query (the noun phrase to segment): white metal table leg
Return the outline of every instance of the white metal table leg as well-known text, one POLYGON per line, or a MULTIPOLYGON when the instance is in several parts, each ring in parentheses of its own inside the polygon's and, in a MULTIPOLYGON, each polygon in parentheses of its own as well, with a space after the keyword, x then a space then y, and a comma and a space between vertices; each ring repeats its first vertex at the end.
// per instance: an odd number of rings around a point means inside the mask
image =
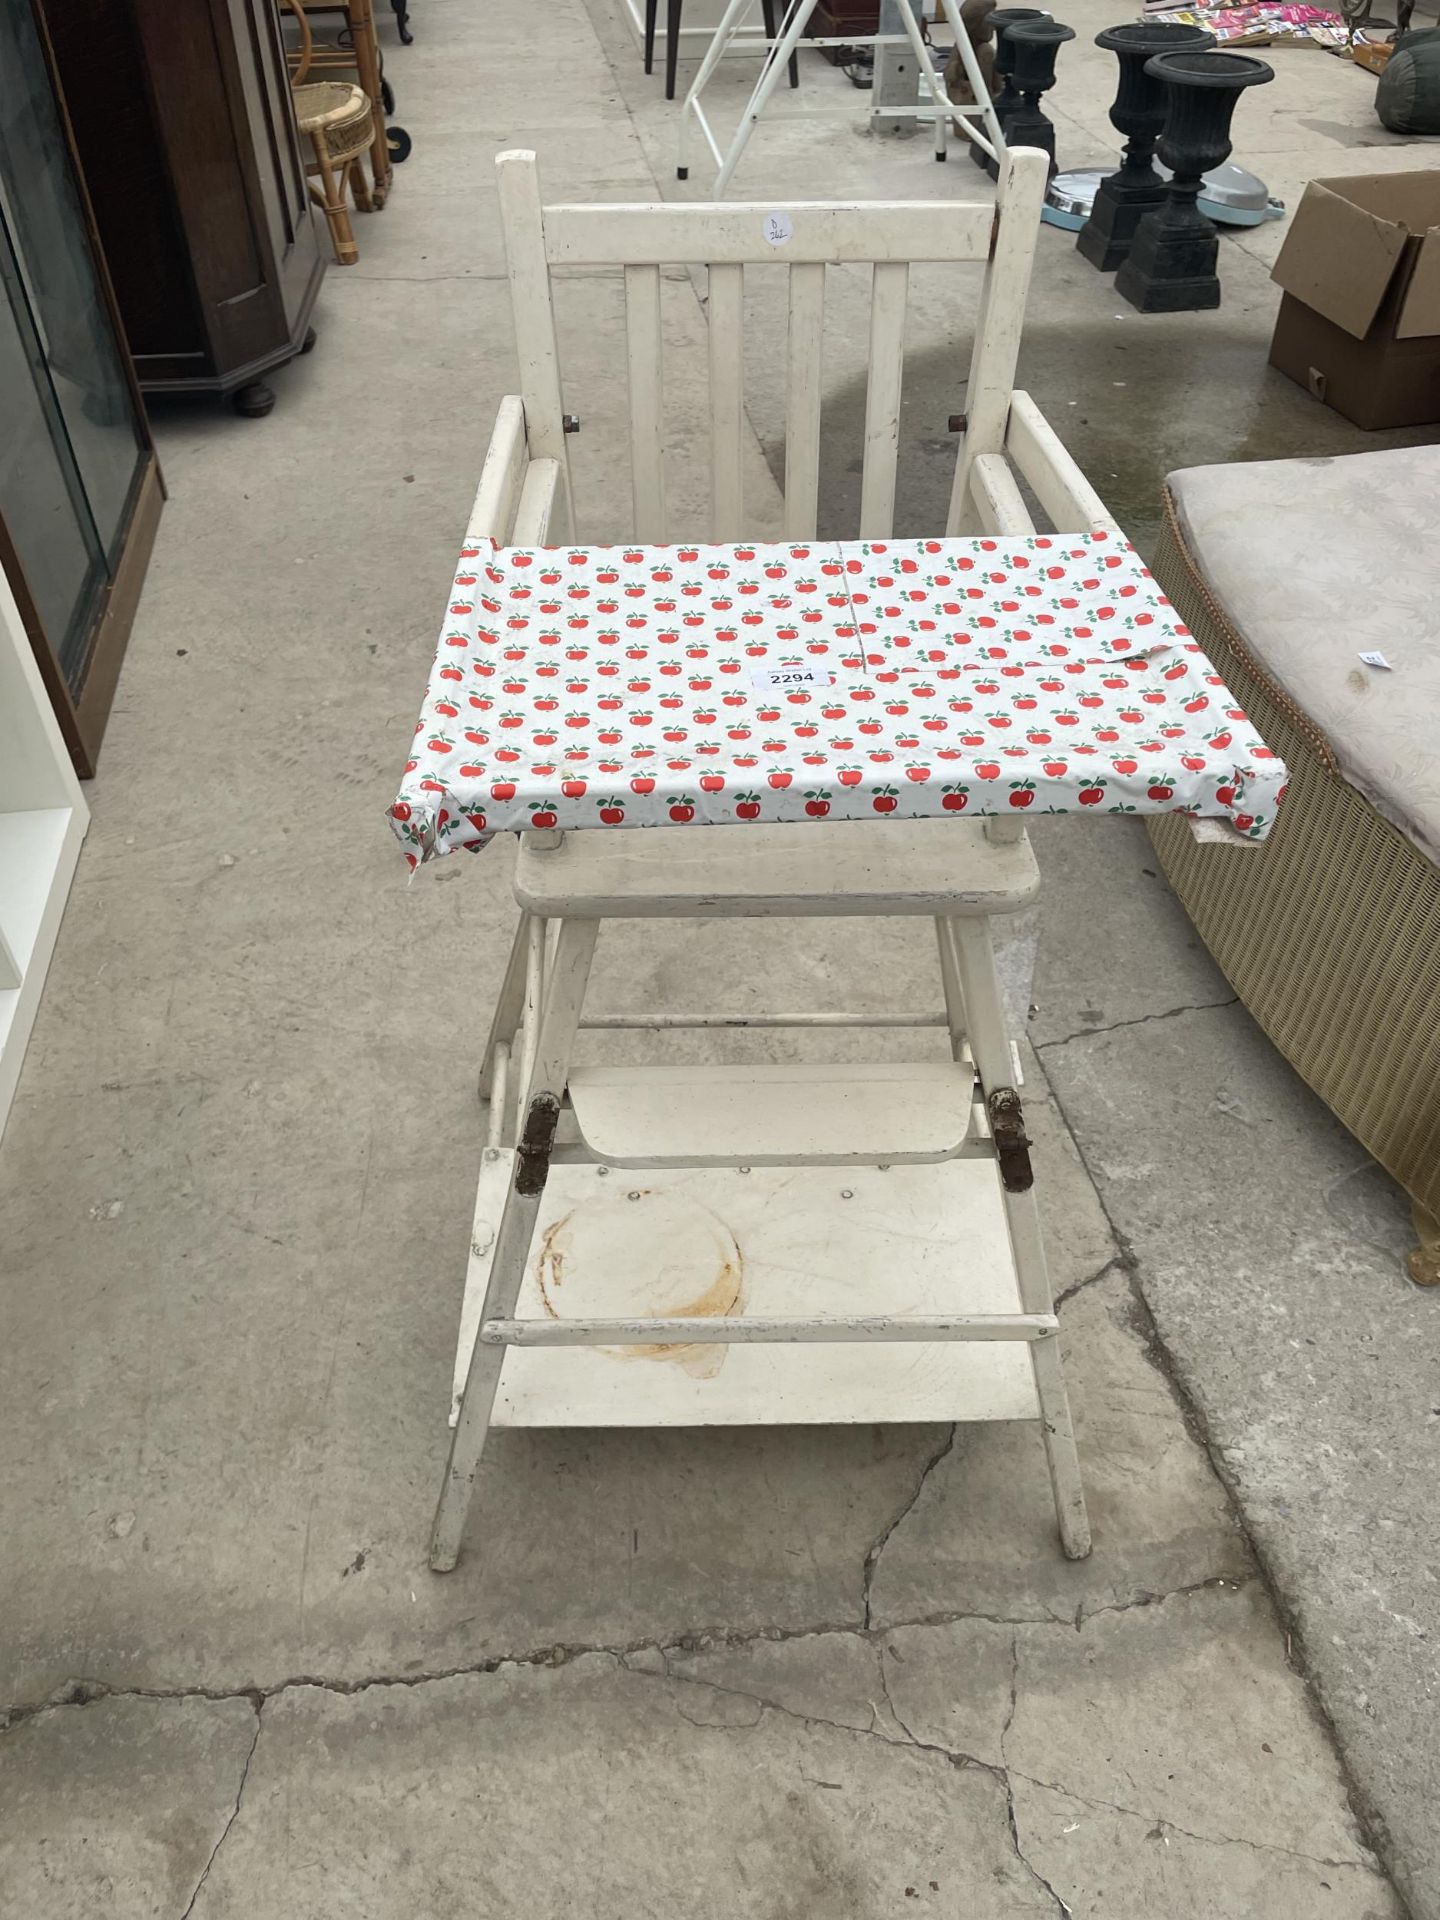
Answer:
POLYGON ((745 16, 756 0, 728 0, 728 4, 717 26, 683 102, 679 119, 677 150, 677 177, 682 180, 688 177, 687 150, 687 134, 691 117, 699 113, 699 97, 739 30, 745 16))
MULTIPOLYGON (((598 931, 597 921, 561 921, 552 965, 549 970, 528 1074, 522 1070, 518 1088, 519 1138, 479 1322, 513 1319, 548 1172, 549 1161, 598 931)), ((506 1348, 477 1339, 473 1348, 433 1528, 430 1563, 433 1570, 446 1573, 456 1564, 478 1464, 487 1437, 506 1348)), ((544 925, 532 916, 526 948, 543 943, 544 925)))
MULTIPOLYGON (((1009 1036, 995 968, 988 919, 954 917, 946 925, 970 1023, 969 1040, 988 1104, 999 1090, 1014 1090, 1009 1036)), ((1091 1551, 1091 1537, 1058 1343, 1052 1340, 1032 1343, 1031 1352, 1045 1451, 1063 1549, 1069 1559, 1082 1559, 1091 1551)), ((1013 1171, 1006 1174, 1002 1157, 1002 1190, 1021 1303, 1026 1313, 1054 1311, 1033 1184, 1020 1184, 1013 1171)), ((1027 1172, 1029 1155, 1021 1155, 1027 1172)))
POLYGON ((722 196, 745 150, 752 132, 798 45, 819 0, 792 0, 778 40, 773 43, 715 180, 714 191, 716 197, 722 196))
POLYGON ((993 99, 980 71, 974 48, 963 26, 956 0, 941 0, 942 9, 953 36, 975 103, 980 109, 986 140, 977 140, 971 119, 962 115, 962 122, 970 139, 985 151, 987 140, 997 160, 1003 151, 1003 138, 993 104, 993 99))
POLYGON ((905 30, 916 58, 919 70, 926 78, 932 101, 940 103, 934 122, 935 156, 938 161, 944 161, 947 156, 949 106, 946 90, 930 56, 930 48, 924 40, 915 12, 909 4, 902 4, 898 10, 905 30))

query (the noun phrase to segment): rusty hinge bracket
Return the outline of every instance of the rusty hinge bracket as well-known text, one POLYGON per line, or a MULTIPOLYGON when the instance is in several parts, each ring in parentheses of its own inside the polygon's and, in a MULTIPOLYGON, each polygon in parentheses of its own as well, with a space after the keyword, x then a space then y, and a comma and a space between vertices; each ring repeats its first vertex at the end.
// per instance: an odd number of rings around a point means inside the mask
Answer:
POLYGON ((561 1104, 552 1092, 540 1092, 532 1099, 527 1111, 524 1129, 518 1146, 515 1179, 516 1195, 532 1198, 543 1194, 548 1175, 561 1104))
POLYGON ((948 415, 947 424, 947 430, 951 433, 962 433, 968 430, 968 415, 963 413, 948 415))
POLYGON ((1017 1193, 1028 1191, 1033 1185, 1033 1172, 1029 1151, 1031 1143, 1025 1131, 1020 1094, 1012 1087, 1001 1087, 988 1094, 987 1104, 1002 1182, 1006 1191, 1017 1193))
POLYGON ((996 253, 1000 231, 1001 219, 1000 209, 997 204, 992 219, 988 250, 988 258, 993 260, 996 253))

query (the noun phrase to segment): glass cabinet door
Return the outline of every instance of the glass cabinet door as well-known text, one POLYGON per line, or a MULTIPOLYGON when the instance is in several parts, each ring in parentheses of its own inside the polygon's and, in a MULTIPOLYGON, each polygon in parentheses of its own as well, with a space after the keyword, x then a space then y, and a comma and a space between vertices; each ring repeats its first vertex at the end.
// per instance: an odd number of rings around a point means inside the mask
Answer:
POLYGON ((83 681, 98 602, 115 571, 146 456, 90 245, 87 223, 33 16, 25 0, 5 0, 0 7, 0 513, 39 619, 73 696, 83 681))

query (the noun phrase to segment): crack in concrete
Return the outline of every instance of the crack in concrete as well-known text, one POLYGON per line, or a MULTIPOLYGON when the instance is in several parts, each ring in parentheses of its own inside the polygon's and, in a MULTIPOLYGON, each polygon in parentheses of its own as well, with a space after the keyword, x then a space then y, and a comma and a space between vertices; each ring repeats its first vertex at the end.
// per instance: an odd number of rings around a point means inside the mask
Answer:
POLYGON ((900 1713, 894 1700, 884 1662, 884 1647, 877 1646, 879 1676, 888 1711, 905 1737, 905 1743, 924 1751, 940 1755, 958 1767, 972 1767, 988 1773, 1004 1785, 1004 1769, 967 1752, 920 1739, 900 1713))
POLYGON ((1240 1591, 1259 1577, 1251 1572, 1243 1575, 1223 1573, 1165 1590, 1143 1592, 1130 1600, 1104 1604, 1084 1610, 1083 1601, 1077 1608, 1073 1624, 1078 1633, 1092 1620, 1109 1614, 1126 1612, 1164 1604, 1171 1599, 1187 1597, 1204 1592, 1218 1590, 1240 1591))
MULTIPOLYGON (((746 1687, 700 1675, 673 1672, 662 1648, 663 1672, 643 1672, 639 1675, 746 1701, 759 1710, 752 1721, 709 1720, 691 1713, 677 1700, 676 1709, 689 1724, 705 1730, 751 1732, 769 1712, 807 1726, 875 1740, 894 1751, 910 1749, 936 1757, 957 1770, 974 1769, 990 1775, 1004 1790, 1009 1838, 1017 1860, 1054 1903, 1063 1920, 1071 1920, 1071 1907, 1027 1856, 1021 1840, 1014 1798, 1015 1780, 1093 1808, 1140 1820, 1201 1844, 1241 1846, 1259 1852, 1288 1856, 1328 1870, 1356 1869, 1374 1878, 1382 1877, 1377 1863, 1361 1858, 1345 1860, 1313 1855, 1298 1849, 1229 1834, 1194 1832, 1158 1813, 1076 1792, 1063 1784, 1038 1778, 1010 1765, 1005 1749, 1019 1707, 1019 1632, 1011 1632, 1009 1701, 1000 1739, 1001 1762, 997 1764, 964 1751, 919 1738, 897 1707, 885 1668, 883 1643, 876 1642, 877 1672, 887 1712, 902 1737, 897 1739, 885 1731, 874 1701, 870 1703, 871 1725, 864 1727, 794 1708, 746 1687)), ((1192 1586, 1136 1604, 1153 1604, 1158 1600, 1200 1590, 1192 1586)))
POLYGON ((867 1552, 862 1566, 862 1619, 864 1628, 868 1630, 872 1624, 872 1587, 881 1556, 895 1533, 915 1507, 931 1473, 952 1450, 957 1438, 958 1422, 952 1422, 943 1444, 926 1462, 910 1495, 867 1552))
POLYGON ((688 1724, 700 1729, 722 1731, 752 1731, 762 1720, 769 1704, 753 1696, 739 1694, 733 1689, 716 1688, 715 1691, 743 1698, 758 1708, 755 1718, 747 1722, 717 1721, 700 1718, 688 1712, 678 1699, 675 1703, 675 1709, 688 1724))
MULTIPOLYGON (((45 1712, 81 1708, 103 1699, 202 1700, 217 1704, 244 1698, 257 1708, 291 1690, 312 1689, 347 1697, 380 1687, 418 1688, 455 1679, 486 1677, 507 1668, 561 1668, 587 1656, 604 1656, 623 1663, 630 1656, 654 1652, 664 1660, 674 1653, 701 1654, 713 1647, 739 1649, 760 1643, 783 1644, 807 1639, 851 1636, 876 1644, 877 1638, 902 1629, 943 1627, 974 1621, 1009 1627, 1039 1627, 1074 1632, 1099 1615, 1151 1606, 1219 1586, 1239 1588, 1257 1576, 1225 1572, 1171 1589, 1143 1592, 1134 1597, 1085 1610, 1082 1602, 1075 1614, 1002 1615, 976 1610, 957 1609, 886 1621, 878 1627, 856 1622, 819 1622, 791 1628, 767 1626, 741 1632, 690 1632, 659 1644, 651 1636, 616 1645, 593 1643, 557 1643, 525 1652, 497 1654, 472 1662, 410 1674, 370 1673, 353 1679, 302 1673, 268 1684, 227 1687, 188 1686, 122 1687, 80 1678, 36 1702, 18 1703, 0 1711, 0 1736, 45 1712)), ((932 1467, 949 1447, 934 1456, 932 1467)))
POLYGON ((233 1806, 222 1830, 203 1867, 194 1889, 179 1920, 190 1920, 200 1895, 218 1856, 238 1818, 249 1773, 258 1745, 261 1730, 263 1706, 263 1701, 254 1703, 255 1723, 253 1736, 243 1763, 233 1806))
MULTIPOLYGON (((1237 1590, 1259 1576, 1220 1576, 1104 1606, 1070 1620, 1053 1616, 1015 1620, 988 1614, 961 1612, 887 1624, 883 1629, 833 1624, 801 1629, 765 1629, 720 1640, 720 1649, 814 1638, 853 1636, 873 1647, 884 1708, 899 1737, 887 1731, 877 1704, 871 1700, 868 1727, 807 1712, 740 1685, 673 1669, 672 1654, 704 1654, 712 1643, 708 1636, 689 1636, 661 1645, 647 1639, 624 1647, 556 1646, 525 1656, 497 1656, 469 1666, 412 1676, 377 1675, 350 1682, 298 1675, 265 1689, 115 1689, 93 1684, 76 1686, 71 1696, 15 1711, 1 1732, 40 1712, 109 1698, 249 1700, 255 1712, 255 1730, 243 1763, 233 1805, 180 1919, 190 1920, 215 1862, 237 1821, 261 1733, 264 1705, 289 1690, 307 1688, 350 1696, 377 1686, 422 1687, 452 1678, 480 1677, 506 1668, 561 1667, 586 1656, 608 1658, 627 1676, 746 1701, 758 1709, 753 1720, 709 1720, 675 1699, 678 1715, 696 1729, 724 1732, 752 1732, 769 1712, 806 1726, 875 1741, 896 1752, 910 1750, 930 1756, 959 1771, 973 1770, 988 1774, 1003 1791, 1008 1838, 1017 1861, 1054 1904, 1062 1920, 1072 1920, 1072 1908, 1026 1855, 1020 1834, 1013 1787, 1016 1780, 1100 1811, 1151 1822, 1155 1828, 1205 1845, 1234 1846, 1289 1857, 1329 1870, 1356 1870, 1391 1884, 1380 1860, 1366 1842, 1367 1857, 1335 1859, 1237 1835, 1195 1832, 1157 1813, 1088 1795, 1013 1767, 1006 1752, 1019 1702, 1019 1628, 1044 1627, 1078 1631, 1101 1614, 1131 1611, 1220 1587, 1237 1590), (918 1736, 897 1707, 885 1665, 885 1636, 901 1628, 956 1624, 970 1619, 1011 1627, 1009 1702, 999 1738, 1000 1763, 918 1736), (626 1658, 642 1652, 658 1655, 659 1668, 630 1666, 626 1658)), ((812 1784, 838 1789, 841 1783, 818 1781, 812 1784)), ((949 1447, 932 1457, 932 1468, 949 1447)))
POLYGON ((1007 1823, 1011 1842, 1016 1858, 1036 1882, 1054 1902, 1063 1920, 1072 1920, 1072 1909, 1027 1857, 1021 1841, 1015 1803, 1012 1773, 1008 1763, 1005 1743, 1012 1729, 1018 1706, 1019 1652, 1018 1633, 1012 1631, 1010 1649, 1011 1665, 1009 1703, 1005 1722, 1001 1730, 999 1741, 1006 1800, 1007 1823))
POLYGON ((1111 1257, 1096 1271, 1073 1283, 1053 1299, 1053 1310, 1057 1312, 1072 1299, 1116 1270, 1124 1271, 1126 1267, 1125 1256, 1117 1254, 1111 1257))
POLYGON ((1363 1858, 1337 1859, 1314 1855, 1277 1843, 1254 1840, 1247 1837, 1222 1833, 1202 1833, 1184 1828, 1163 1815, 1084 1794, 1058 1783, 1037 1778, 1017 1769, 1011 1769, 1013 1777, 1041 1790, 1055 1793, 1085 1806, 1152 1823, 1156 1827, 1206 1845, 1244 1847, 1261 1853, 1285 1856, 1332 1870, 1357 1869, 1373 1877, 1381 1877, 1379 1865, 1363 1858))
POLYGON ((1214 1010, 1239 1004, 1238 996, 1233 996, 1214 1002, 1189 1003, 1159 1012, 1118 1021, 1101 1026, 1089 1027, 1053 1039, 1033 1042, 1037 1052, 1064 1046, 1076 1040, 1110 1033, 1138 1025, 1169 1020, 1194 1011, 1214 1010))
MULTIPOLYGON (((1318 1681, 1311 1671, 1305 1640, 1296 1612, 1253 1533, 1233 1477, 1209 1431, 1208 1423, 1163 1339, 1147 1298, 1143 1269, 1130 1238, 1115 1215, 1040 1047, 1035 1049, 1039 1069, 1057 1113, 1072 1142, 1120 1253, 1148 1357, 1169 1386, 1188 1432, 1206 1456, 1227 1498, 1236 1527, 1253 1561, 1284 1636, 1287 1660, 1306 1686, 1312 1706, 1329 1740, 1364 1846, 1381 1865, 1398 1908, 1408 1917, 1414 1910, 1400 1886, 1404 1864, 1393 1846, 1387 1821, 1353 1771, 1318 1681)), ((1199 1006, 1174 1011, 1204 1010, 1199 1006)))
MULTIPOLYGON (((872 1738, 895 1750, 903 1750, 908 1742, 890 1738, 877 1723, 878 1717, 871 1702, 872 1725, 863 1727, 804 1712, 740 1686, 731 1685, 701 1676, 673 1672, 667 1664, 664 1673, 640 1674, 642 1678, 659 1679, 675 1685, 701 1688, 728 1697, 742 1699, 757 1706, 761 1710, 755 1720, 743 1723, 737 1722, 699 1720, 687 1713, 677 1699, 676 1708, 691 1725, 719 1730, 749 1731, 758 1725, 766 1710, 811 1727, 819 1727, 864 1738, 872 1738)), ((929 1750, 943 1755, 943 1749, 933 1748, 929 1750)))

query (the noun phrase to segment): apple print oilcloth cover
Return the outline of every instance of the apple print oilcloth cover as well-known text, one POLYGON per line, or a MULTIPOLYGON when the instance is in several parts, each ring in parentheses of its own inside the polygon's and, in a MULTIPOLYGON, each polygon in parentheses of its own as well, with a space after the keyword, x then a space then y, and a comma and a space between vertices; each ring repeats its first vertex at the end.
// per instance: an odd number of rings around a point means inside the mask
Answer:
POLYGON ((1249 838, 1266 836, 1287 777, 1127 542, 1096 534, 807 544, 465 550, 414 743, 391 819, 412 865, 505 831, 1004 814, 1174 811, 1224 819, 1249 838))

